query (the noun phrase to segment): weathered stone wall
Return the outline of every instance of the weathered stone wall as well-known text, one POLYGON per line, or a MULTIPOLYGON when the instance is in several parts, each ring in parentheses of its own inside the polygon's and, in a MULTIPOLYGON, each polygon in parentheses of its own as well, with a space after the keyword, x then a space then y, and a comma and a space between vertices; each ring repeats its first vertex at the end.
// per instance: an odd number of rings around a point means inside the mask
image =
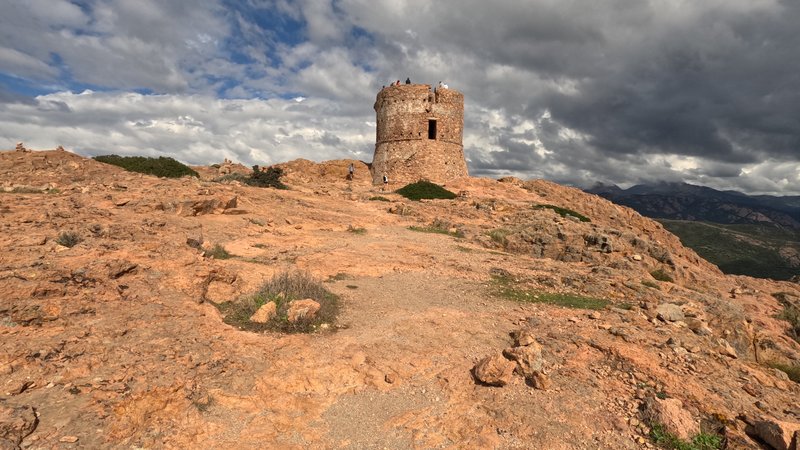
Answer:
POLYGON ((413 84, 387 87, 379 92, 374 106, 377 121, 376 132, 376 146, 372 167, 373 183, 381 183, 384 174, 388 176, 391 182, 413 182, 423 178, 437 182, 443 182, 468 175, 462 144, 463 126, 463 95, 458 91, 447 89, 439 89, 434 93, 429 85, 413 84), (429 139, 429 125, 431 120, 436 122, 435 139, 429 139))

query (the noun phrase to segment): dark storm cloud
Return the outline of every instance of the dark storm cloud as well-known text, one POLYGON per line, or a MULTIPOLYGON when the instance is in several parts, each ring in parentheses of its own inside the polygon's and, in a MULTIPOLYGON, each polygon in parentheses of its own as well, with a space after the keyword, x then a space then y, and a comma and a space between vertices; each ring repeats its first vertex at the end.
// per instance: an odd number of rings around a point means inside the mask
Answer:
POLYGON ((89 0, 80 8, 68 0, 32 0, 14 3, 0 18, 0 74, 13 84, 0 88, 0 148, 22 140, 43 148, 63 144, 68 148, 116 147, 121 153, 162 152, 196 162, 217 162, 220 156, 236 157, 249 164, 303 157, 315 160, 354 156, 369 162, 374 142, 374 98, 381 85, 410 76, 413 82, 432 83, 443 80, 465 95, 464 147, 472 175, 536 177, 584 185, 599 181, 628 184, 662 180, 696 182, 719 188, 800 195, 800 2, 793 0, 534 0, 436 0, 230 0, 205 2, 201 8, 185 0, 156 1, 89 0), (9 88, 16 85, 32 87, 26 93, 9 88), (88 86, 97 86, 98 92, 80 93, 88 86))

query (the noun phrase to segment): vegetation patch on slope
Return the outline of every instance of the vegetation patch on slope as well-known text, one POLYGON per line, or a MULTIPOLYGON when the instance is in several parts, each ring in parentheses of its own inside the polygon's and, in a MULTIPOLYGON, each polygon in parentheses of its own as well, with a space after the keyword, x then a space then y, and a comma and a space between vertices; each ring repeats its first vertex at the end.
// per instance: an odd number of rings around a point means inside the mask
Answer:
POLYGON ((437 184, 427 181, 418 181, 418 182, 407 185, 402 188, 397 190, 396 193, 411 200, 418 201, 422 199, 455 199, 457 195, 437 184))
POLYGON ((702 432, 692 438, 689 442, 685 441, 666 431, 661 424, 652 424, 650 435, 655 444, 662 448, 672 450, 717 450, 722 448, 723 440, 719 435, 702 432))
POLYGON ((187 176, 199 177, 198 173, 194 170, 170 157, 161 157, 155 158, 151 157, 131 156, 121 156, 113 155, 100 155, 93 158, 97 161, 117 166, 132 172, 148 174, 160 177, 176 178, 187 176))
POLYGON ((575 211, 565 208, 547 204, 534 205, 532 209, 537 210, 548 209, 552 210, 558 214, 562 217, 572 216, 576 218, 582 222, 591 222, 591 219, 575 211))
POLYGON ((492 276, 492 282, 493 292, 495 296, 506 299, 520 302, 533 303, 545 303, 563 307, 579 309, 602 310, 610 303, 607 300, 567 293, 563 293, 543 292, 535 290, 529 290, 511 276, 504 273, 494 273, 492 276))

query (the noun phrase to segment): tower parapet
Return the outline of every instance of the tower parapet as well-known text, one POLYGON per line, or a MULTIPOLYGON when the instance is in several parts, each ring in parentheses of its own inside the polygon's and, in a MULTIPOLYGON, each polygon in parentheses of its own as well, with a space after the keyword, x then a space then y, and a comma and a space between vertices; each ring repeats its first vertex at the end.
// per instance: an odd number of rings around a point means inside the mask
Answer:
POLYGON ((381 183, 385 174, 391 181, 410 182, 426 179, 440 183, 468 175, 462 144, 464 97, 459 91, 439 87, 434 92, 428 84, 408 84, 387 86, 378 93, 374 107, 376 114, 376 144, 372 167, 373 183, 381 183))

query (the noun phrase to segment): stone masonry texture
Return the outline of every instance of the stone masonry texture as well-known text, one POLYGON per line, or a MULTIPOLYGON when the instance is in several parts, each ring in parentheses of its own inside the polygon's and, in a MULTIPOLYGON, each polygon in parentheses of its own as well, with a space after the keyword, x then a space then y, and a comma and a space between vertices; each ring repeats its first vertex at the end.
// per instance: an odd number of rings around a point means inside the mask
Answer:
POLYGON ((378 94, 374 107, 376 114, 376 144, 372 167, 373 183, 382 183, 382 178, 385 174, 392 183, 398 182, 407 183, 423 179, 441 183, 468 175, 462 142, 464 96, 456 90, 439 88, 434 91, 425 83, 384 87, 378 94))

